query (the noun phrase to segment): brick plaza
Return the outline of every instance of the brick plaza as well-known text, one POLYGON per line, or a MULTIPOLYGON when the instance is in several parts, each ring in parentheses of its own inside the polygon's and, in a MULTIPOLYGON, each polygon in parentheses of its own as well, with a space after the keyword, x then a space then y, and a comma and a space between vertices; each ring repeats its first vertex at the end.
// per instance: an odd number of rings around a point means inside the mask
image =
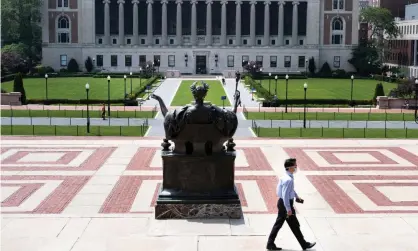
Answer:
MULTIPOLYGON (((295 205, 306 239, 319 242, 314 250, 338 251, 343 250, 377 250, 410 251, 417 250, 418 220, 418 140, 301 140, 245 139, 237 140, 236 181, 244 212, 244 218, 240 220, 178 220, 156 221, 153 216, 153 207, 162 179, 160 148, 161 140, 153 138, 35 137, 3 137, 1 148, 1 250, 49 250, 53 251, 112 250, 182 250, 186 251, 217 250, 264 250, 267 237, 277 214, 275 193, 277 182, 277 177, 284 173, 283 160, 289 157, 297 157, 300 171, 296 175, 296 189, 306 203, 295 205)), ((301 250, 287 225, 279 234, 276 244, 289 250, 301 250)))

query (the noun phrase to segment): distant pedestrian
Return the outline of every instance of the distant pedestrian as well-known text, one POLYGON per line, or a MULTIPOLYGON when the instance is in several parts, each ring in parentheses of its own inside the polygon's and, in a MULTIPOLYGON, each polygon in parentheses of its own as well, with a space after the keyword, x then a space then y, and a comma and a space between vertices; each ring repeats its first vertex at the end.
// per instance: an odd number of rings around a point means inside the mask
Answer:
POLYGON ((225 85, 226 84, 225 79, 226 78, 222 77, 222 84, 225 85))
POLYGON ((309 249, 315 246, 315 242, 311 243, 306 241, 300 229, 300 225, 295 212, 294 205, 294 198, 299 203, 305 202, 299 197, 294 188, 294 179, 293 175, 297 170, 297 166, 296 159, 290 158, 285 161, 284 166, 286 170, 286 174, 280 178, 279 183, 277 187, 277 195, 279 198, 277 205, 278 209, 278 216, 269 236, 267 244, 267 250, 281 250, 281 248, 277 247, 274 242, 276 238, 279 231, 283 225, 286 220, 291 230, 301 246, 303 250, 309 249))
POLYGON ((106 113, 105 104, 102 104, 101 113, 102 119, 105 120, 106 118, 106 113))

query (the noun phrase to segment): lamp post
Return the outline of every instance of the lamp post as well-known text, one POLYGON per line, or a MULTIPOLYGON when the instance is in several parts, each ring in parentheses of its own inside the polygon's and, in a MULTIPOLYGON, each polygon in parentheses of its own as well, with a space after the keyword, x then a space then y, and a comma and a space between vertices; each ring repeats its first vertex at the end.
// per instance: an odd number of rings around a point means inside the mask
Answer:
MULTIPOLYGON (((139 75, 140 79, 140 89, 142 86, 142 67, 139 68, 140 72, 140 77, 139 75)), ((132 86, 131 88, 131 95, 132 93, 132 86)))
POLYGON ((46 100, 48 100, 48 74, 45 74, 45 90, 46 100))
POLYGON ((134 73, 130 72, 130 92, 132 95, 132 74, 134 73))
POLYGON ((87 109, 87 133, 90 133, 90 123, 89 108, 89 83, 86 83, 85 87, 86 91, 87 109))
POLYGON ((351 79, 351 98, 350 99, 352 103, 353 100, 353 85, 354 77, 352 74, 351 79))
POLYGON ((277 98, 277 85, 278 77, 276 74, 275 79, 275 95, 277 98))
POLYGON ((125 74, 124 76, 124 99, 126 99, 126 80, 127 76, 125 74))
POLYGON ((269 94, 271 94, 271 73, 269 73, 269 94))
MULTIPOLYGON (((260 68, 260 76, 262 77, 263 72, 262 74, 263 71, 263 68, 260 68)), ((261 77, 259 80, 260 87, 262 83, 261 77)))
POLYGON ((285 113, 287 113, 288 104, 287 100, 288 102, 288 84, 289 76, 287 75, 285 76, 286 80, 286 89, 285 100, 286 98, 285 107, 285 113))
POLYGON ((304 114, 303 127, 306 128, 306 108, 307 98, 306 100, 307 90, 308 84, 306 83, 304 83, 304 114))
POLYGON ((307 79, 308 77, 308 59, 306 59, 305 62, 305 73, 307 79))
POLYGON ((107 77, 108 87, 108 115, 110 119, 110 81, 111 77, 109 76, 107 77))
POLYGON ((415 121, 418 125, 418 113, 417 115, 418 111, 418 78, 416 79, 415 80, 415 121))

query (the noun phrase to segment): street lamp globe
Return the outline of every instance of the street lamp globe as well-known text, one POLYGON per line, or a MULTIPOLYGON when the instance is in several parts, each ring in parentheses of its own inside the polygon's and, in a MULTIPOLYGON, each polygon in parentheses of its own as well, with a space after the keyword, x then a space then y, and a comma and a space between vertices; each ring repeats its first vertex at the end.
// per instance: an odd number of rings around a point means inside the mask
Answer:
POLYGON ((418 85, 418 77, 415 81, 415 84, 418 85))
POLYGON ((128 78, 126 77, 128 76, 124 75, 124 79, 128 78))
POLYGON ((263 70, 261 67, 260 69, 261 73, 263 70))
POLYGON ((308 88, 308 84, 306 83, 304 83, 304 89, 307 89, 308 88))
POLYGON ((48 78, 48 74, 45 74, 45 78, 47 79, 48 78))
POLYGON ((278 78, 277 74, 275 77, 275 80, 279 79, 278 78))
POLYGON ((287 75, 285 77, 287 81, 289 79, 289 75, 287 75))
POLYGON ((107 76, 107 80, 110 81, 111 77, 109 76, 107 76))
POLYGON ((352 81, 354 78, 353 74, 351 77, 352 81))
POLYGON ((269 73, 269 77, 271 77, 271 73, 269 73))
POLYGON ((130 72, 130 76, 132 76, 132 74, 134 73, 130 72))
POLYGON ((142 71, 142 67, 140 67, 139 70, 142 71))
POLYGON ((89 90, 90 86, 89 87, 89 83, 86 83, 85 88, 87 90, 89 90))

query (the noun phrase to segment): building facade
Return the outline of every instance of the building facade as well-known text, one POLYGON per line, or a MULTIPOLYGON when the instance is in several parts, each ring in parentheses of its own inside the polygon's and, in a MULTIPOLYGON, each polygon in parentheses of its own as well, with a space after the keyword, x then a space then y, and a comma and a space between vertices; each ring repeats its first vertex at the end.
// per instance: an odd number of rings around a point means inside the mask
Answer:
POLYGON ((272 0, 237 0, 233 1, 221 0, 92 0, 45 0, 43 10, 43 64, 58 69, 66 67, 69 60, 73 57, 83 69, 87 57, 93 58, 95 67, 104 71, 117 72, 137 71, 148 62, 153 62, 159 66, 159 71, 177 70, 184 74, 214 74, 229 70, 242 70, 243 64, 249 61, 256 61, 261 64, 265 72, 281 73, 305 71, 305 63, 308 58, 314 57, 318 70, 326 61, 334 69, 354 70, 347 61, 351 56, 352 47, 358 44, 359 0, 298 0, 294 1, 272 0))
POLYGON ((406 75, 412 78, 418 78, 418 8, 418 4, 406 5, 404 13, 406 13, 404 21, 398 18, 396 22, 400 32, 400 36, 397 38, 388 42, 388 52, 386 55, 386 61, 389 66, 399 66, 406 70, 406 75))

